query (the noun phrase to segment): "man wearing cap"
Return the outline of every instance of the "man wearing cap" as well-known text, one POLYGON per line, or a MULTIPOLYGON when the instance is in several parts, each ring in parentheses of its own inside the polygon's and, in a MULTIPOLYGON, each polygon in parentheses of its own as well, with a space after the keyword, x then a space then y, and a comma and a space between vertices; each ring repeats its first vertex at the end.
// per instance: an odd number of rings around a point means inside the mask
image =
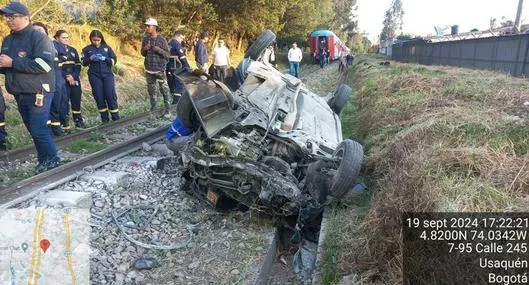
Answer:
POLYGON ((37 151, 38 165, 37 172, 44 171, 59 166, 59 159, 57 155, 56 147, 47 124, 52 100, 55 89, 55 79, 52 67, 53 63, 54 47, 50 40, 47 36, 33 28, 30 23, 29 12, 26 6, 18 2, 10 2, 0 10, 11 33, 4 38, 0 56, 0 73, 5 74, 5 82, 7 91, 14 95, 22 118, 25 125, 32 137, 37 151))
POLYGON ((195 60, 198 68, 202 70, 207 73, 208 71, 208 53, 206 48, 205 43, 207 43, 209 39, 209 36, 207 32, 203 32, 201 35, 200 39, 196 42, 194 53, 195 51, 195 60))
POLYGON ((156 83, 158 83, 160 91, 163 97, 165 110, 164 117, 170 118, 171 116, 169 109, 169 89, 165 75, 165 69, 169 59, 169 49, 168 44, 165 38, 158 34, 158 22, 153 18, 148 18, 145 23, 145 29, 146 35, 143 39, 142 43, 141 54, 145 57, 144 64, 146 72, 147 87, 150 98, 151 107, 151 111, 155 110, 156 106, 156 83))

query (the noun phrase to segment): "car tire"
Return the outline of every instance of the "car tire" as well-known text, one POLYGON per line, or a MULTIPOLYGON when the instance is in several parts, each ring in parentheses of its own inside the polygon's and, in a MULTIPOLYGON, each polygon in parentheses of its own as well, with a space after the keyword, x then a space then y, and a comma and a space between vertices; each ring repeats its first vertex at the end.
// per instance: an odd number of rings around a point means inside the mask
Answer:
POLYGON ((363 159, 363 149, 362 145, 355 141, 347 139, 339 144, 333 154, 333 158, 339 158, 339 162, 336 167, 336 172, 332 180, 332 183, 329 192, 335 198, 342 198, 355 184, 359 175, 363 159))
POLYGON ((258 60, 261 56, 267 47, 275 41, 276 37, 276 35, 270 30, 266 30, 261 33, 261 34, 256 40, 248 49, 244 56, 244 58, 250 58, 253 60, 258 60))
POLYGON ((349 99, 352 95, 352 88, 349 86, 345 84, 341 84, 338 88, 333 97, 329 102, 330 107, 336 114, 340 115, 341 112, 347 103, 349 99))
POLYGON ((180 119, 185 127, 193 131, 193 132, 197 130, 200 124, 199 120, 197 116, 191 100, 189 92, 185 91, 179 100, 177 104, 177 114, 180 119))

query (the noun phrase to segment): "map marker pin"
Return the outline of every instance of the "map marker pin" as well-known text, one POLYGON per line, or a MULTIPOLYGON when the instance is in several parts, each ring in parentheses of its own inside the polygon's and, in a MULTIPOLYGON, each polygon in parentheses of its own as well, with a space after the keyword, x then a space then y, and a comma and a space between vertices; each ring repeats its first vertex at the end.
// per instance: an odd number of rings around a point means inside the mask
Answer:
POLYGON ((45 253, 50 246, 50 244, 51 244, 49 240, 45 239, 44 239, 40 241, 40 246, 41 248, 44 252, 45 253))
POLYGON ((26 252, 28 248, 28 244, 25 242, 21 244, 21 247, 24 252, 26 252))

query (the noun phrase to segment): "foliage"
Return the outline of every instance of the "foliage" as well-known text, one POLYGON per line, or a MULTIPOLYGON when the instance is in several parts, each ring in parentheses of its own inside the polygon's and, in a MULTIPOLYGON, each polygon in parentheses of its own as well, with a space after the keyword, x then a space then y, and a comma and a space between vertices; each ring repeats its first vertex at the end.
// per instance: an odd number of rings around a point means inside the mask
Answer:
POLYGON ((384 25, 380 36, 380 40, 385 40, 395 38, 397 34, 402 28, 404 11, 402 5, 402 0, 393 0, 389 8, 386 12, 384 18, 383 25, 384 25))
POLYGON ((369 52, 369 50, 372 44, 370 40, 366 37, 361 34, 357 33, 355 33, 352 37, 350 46, 351 46, 352 51, 357 54, 363 54, 369 52))
POLYGON ((303 1, 297 0, 292 2, 286 10, 282 20, 284 27, 278 34, 278 36, 283 37, 304 36, 316 29, 330 29, 329 20, 332 16, 332 0, 311 0, 303 1))
POLYGON ((412 39, 416 37, 410 34, 405 34, 401 33, 400 35, 395 38, 398 40, 410 40, 412 39))

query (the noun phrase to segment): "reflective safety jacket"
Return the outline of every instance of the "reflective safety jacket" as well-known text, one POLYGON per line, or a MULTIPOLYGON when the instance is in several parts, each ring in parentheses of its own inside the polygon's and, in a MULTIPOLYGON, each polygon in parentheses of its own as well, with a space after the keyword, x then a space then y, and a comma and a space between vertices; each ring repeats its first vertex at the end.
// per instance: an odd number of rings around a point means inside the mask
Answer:
POLYGON ((82 49, 82 57, 81 61, 83 66, 89 66, 88 74, 97 74, 99 75, 112 74, 112 66, 117 62, 117 58, 113 50, 105 43, 101 43, 100 47, 98 48, 91 44, 82 49))
POLYGON ((78 53, 76 49, 68 45, 65 48, 66 53, 66 57, 65 60, 60 63, 60 66, 62 70, 62 75, 64 79, 67 75, 72 75, 72 76, 75 81, 80 81, 81 63, 80 58, 78 53))
POLYGON ((185 68, 189 70, 190 68, 185 52, 185 51, 181 43, 174 39, 173 39, 169 42, 170 52, 170 57, 169 61, 167 65, 167 70, 174 70, 180 68, 185 68))
POLYGON ((0 73, 5 73, 5 83, 7 91, 12 94, 28 93, 55 92, 55 75, 52 67, 55 51, 51 40, 43 33, 34 29, 32 25, 28 25, 27 27, 17 32, 12 32, 4 38, 2 45, 1 54, 5 54, 9 56, 13 59, 12 67, 6 68, 0 68, 0 73))
POLYGON ((66 61, 67 57, 66 49, 65 48, 62 44, 55 40, 53 40, 53 44, 56 52, 55 55, 54 60, 54 64, 53 68, 55 69, 56 83, 57 85, 61 84, 65 84, 64 78, 62 75, 61 66, 62 62, 66 61))

